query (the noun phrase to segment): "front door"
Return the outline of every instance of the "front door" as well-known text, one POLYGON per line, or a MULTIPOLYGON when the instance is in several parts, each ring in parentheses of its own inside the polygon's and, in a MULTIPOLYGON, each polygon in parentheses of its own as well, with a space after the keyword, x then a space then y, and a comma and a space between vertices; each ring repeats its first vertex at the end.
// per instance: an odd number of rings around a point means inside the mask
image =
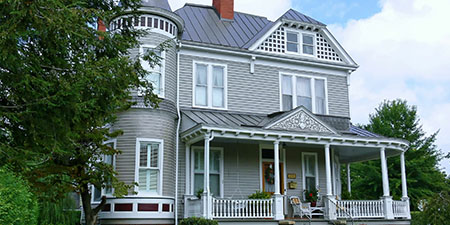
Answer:
MULTIPOLYGON (((275 190, 275 179, 274 166, 274 162, 262 162, 262 177, 263 191, 266 192, 273 194, 275 190)), ((284 174, 283 168, 283 163, 279 163, 280 169, 280 190, 281 194, 284 194, 284 178, 283 174, 284 174)))

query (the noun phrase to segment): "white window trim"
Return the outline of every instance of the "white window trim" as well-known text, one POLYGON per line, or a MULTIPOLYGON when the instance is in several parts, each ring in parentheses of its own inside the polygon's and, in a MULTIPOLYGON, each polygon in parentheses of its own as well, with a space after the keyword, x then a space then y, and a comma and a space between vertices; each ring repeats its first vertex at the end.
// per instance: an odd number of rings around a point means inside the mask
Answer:
MULTIPOLYGON (((219 151, 221 156, 220 161, 220 171, 219 180, 220 198, 224 198, 224 157, 223 148, 221 147, 210 147, 210 150, 219 151)), ((200 150, 204 151, 204 147, 202 146, 192 146, 190 151, 191 151, 190 162, 191 166, 190 176, 191 182, 190 180, 191 189, 190 187, 191 193, 191 195, 195 195, 196 190, 194 190, 194 185, 195 179, 194 181, 195 171, 195 163, 194 159, 196 150, 200 150)))
MULTIPOLYGON (((266 144, 260 144, 259 147, 259 179, 260 189, 261 193, 263 190, 263 181, 262 163, 265 162, 274 162, 274 160, 268 159, 263 159, 262 156, 262 149, 270 149, 274 150, 274 145, 266 144)), ((280 175, 284 177, 284 194, 288 193, 287 192, 287 181, 286 162, 286 149, 282 147, 281 142, 279 148, 280 152, 279 157, 280 155, 279 162, 284 164, 283 165, 283 173, 285 174, 280 175)))
POLYGON ((302 75, 290 73, 280 72, 279 75, 279 95, 280 107, 280 111, 283 111, 283 106, 282 95, 283 97, 282 88, 282 77, 283 75, 287 76, 291 76, 292 92, 293 99, 292 100, 293 109, 299 106, 298 104, 297 106, 297 97, 296 78, 299 77, 311 79, 310 86, 311 84, 312 109, 312 113, 317 113, 316 106, 315 80, 318 79, 324 80, 325 98, 325 114, 323 115, 329 115, 328 96, 327 78, 325 77, 321 77, 306 75, 302 75))
MULTIPOLYGON (((165 98, 165 76, 166 50, 162 50, 164 51, 161 51, 161 59, 160 63, 161 73, 160 88, 161 86, 160 92, 158 95, 159 98, 165 98)), ((149 48, 154 49, 158 47, 157 45, 144 44, 140 46, 139 51, 140 56, 143 56, 144 52, 144 48, 149 48)), ((145 61, 141 58, 143 57, 140 57, 141 63, 141 64, 145 61)), ((148 72, 153 72, 153 70, 149 70, 148 72)))
POLYGON ((163 160, 164 144, 164 140, 162 139, 144 138, 136 138, 135 165, 135 182, 139 184, 139 174, 140 146, 140 142, 156 142, 160 144, 159 146, 159 150, 158 155, 159 153, 158 163, 159 175, 158 179, 157 192, 149 192, 139 191, 139 187, 135 185, 135 191, 139 197, 143 197, 162 196, 162 192, 163 172, 163 160))
POLYGON ((228 72, 227 68, 227 64, 223 64, 210 62, 206 61, 195 61, 194 59, 193 63, 192 84, 192 107, 199 108, 211 109, 226 110, 228 109, 228 86, 227 77, 228 72), (213 66, 217 66, 224 67, 224 78, 223 76, 224 82, 224 107, 213 107, 212 100, 212 92, 213 88, 212 81, 212 68, 213 66), (196 64, 200 64, 207 65, 207 106, 200 106, 196 105, 195 100, 196 76, 196 64))
MULTIPOLYGON (((95 188, 94 185, 90 185, 91 191, 91 203, 97 203, 95 204, 102 202, 100 201, 95 201, 94 198, 94 192, 95 188)), ((112 193, 110 194, 106 194, 105 192, 105 188, 102 187, 101 190, 101 196, 103 196, 112 197, 114 192, 114 188, 112 188, 112 193)), ((113 148, 116 149, 117 140, 115 139, 111 139, 102 143, 105 144, 113 143, 113 148)), ((113 165, 113 169, 116 170, 116 155, 113 155, 112 161, 113 165)), ((102 156, 102 161, 104 161, 104 159, 102 156)))
POLYGON ((305 168, 305 155, 311 155, 315 157, 315 175, 316 185, 316 189, 319 189, 319 180, 318 163, 318 154, 314 152, 302 152, 302 185, 303 191, 306 190, 306 185, 305 168))
POLYGON ((285 28, 285 42, 286 42, 285 46, 285 50, 286 54, 300 55, 310 57, 316 57, 317 51, 316 53, 317 47, 317 42, 315 33, 303 30, 299 30, 290 28, 285 28), (287 34, 288 32, 295 33, 297 33, 298 43, 298 52, 296 52, 288 51, 287 42, 288 44, 287 38, 287 34), (313 37, 313 54, 305 54, 303 51, 303 34, 309 35, 313 37))

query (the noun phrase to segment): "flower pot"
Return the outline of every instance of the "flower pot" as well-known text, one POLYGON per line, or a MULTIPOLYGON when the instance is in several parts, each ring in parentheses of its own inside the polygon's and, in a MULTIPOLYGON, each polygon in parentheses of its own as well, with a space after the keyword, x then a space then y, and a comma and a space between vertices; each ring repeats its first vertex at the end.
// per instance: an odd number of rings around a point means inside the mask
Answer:
POLYGON ((311 207, 316 207, 316 202, 311 202, 311 207))

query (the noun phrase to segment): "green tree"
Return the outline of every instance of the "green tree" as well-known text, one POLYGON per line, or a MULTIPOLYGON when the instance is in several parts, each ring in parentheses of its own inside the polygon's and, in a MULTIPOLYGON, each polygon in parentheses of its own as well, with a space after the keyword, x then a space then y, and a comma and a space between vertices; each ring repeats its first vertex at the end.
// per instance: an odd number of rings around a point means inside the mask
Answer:
MULTIPOLYGON (((139 40, 146 32, 132 29, 128 20, 124 27, 114 32, 102 32, 95 28, 97 21, 110 21, 114 15, 129 14, 137 19, 140 0, 111 1, 59 0, 25 1, 6 0, 0 2, 0 165, 8 164, 29 180, 33 190, 42 198, 53 199, 62 198, 66 193, 74 191, 80 193, 87 225, 96 224, 98 212, 105 206, 105 197, 95 209, 91 205, 91 196, 90 185, 101 188, 110 183, 114 188, 116 197, 127 194, 131 186, 119 181, 112 167, 102 161, 102 157, 121 153, 103 142, 120 135, 121 131, 109 129, 116 119, 117 113, 127 110, 133 103, 130 97, 131 90, 142 89, 146 103, 156 107, 159 100, 152 92, 151 83, 144 79, 146 73, 137 59, 128 57, 128 50, 139 46, 139 40)), ((153 66, 160 60, 154 53, 148 53, 144 58, 153 66)))
POLYGON ((447 191, 443 191, 435 194, 423 201, 422 207, 422 211, 418 212, 414 212, 412 215, 412 219, 411 224, 416 225, 444 224, 448 224, 450 220, 450 193, 447 191))
POLYGON ((30 190, 28 184, 22 178, 17 176, 13 173, 5 168, 0 168, 0 224, 3 224, 7 225, 11 224, 18 225, 33 225, 37 224, 37 220, 38 210, 36 198, 30 190))
MULTIPOLYGON (((417 205, 420 200, 425 199, 434 194, 443 190, 448 190, 449 186, 446 180, 445 175, 438 167, 442 156, 441 152, 435 144, 437 132, 429 136, 426 135, 422 128, 416 107, 408 105, 406 101, 402 100, 384 101, 376 110, 376 113, 370 115, 370 120, 368 125, 362 126, 367 130, 387 137, 403 139, 410 142, 410 146, 405 155, 405 160, 407 177, 408 193, 413 209, 417 208, 417 205)), ((381 169, 379 159, 361 163, 356 163, 351 165, 352 179, 352 197, 363 199, 378 199, 382 194, 381 169)), ((391 194, 394 198, 401 199, 401 184, 400 161, 399 157, 390 157, 388 161, 389 178, 391 194)))

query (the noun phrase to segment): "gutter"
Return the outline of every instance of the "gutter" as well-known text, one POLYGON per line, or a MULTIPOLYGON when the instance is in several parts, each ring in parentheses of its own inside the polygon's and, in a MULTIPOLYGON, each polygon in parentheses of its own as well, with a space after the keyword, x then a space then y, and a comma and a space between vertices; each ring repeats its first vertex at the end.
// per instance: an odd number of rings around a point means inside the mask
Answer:
POLYGON ((175 151, 176 153, 176 157, 175 162, 176 160, 175 172, 176 170, 175 177, 175 192, 174 211, 174 215, 175 225, 178 225, 178 180, 179 160, 179 134, 181 122, 181 116, 179 100, 179 77, 180 73, 179 70, 180 60, 180 56, 179 51, 182 45, 178 40, 176 54, 177 52, 177 77, 176 100, 176 104, 178 120, 177 122, 176 135, 175 139, 176 143, 175 151))

